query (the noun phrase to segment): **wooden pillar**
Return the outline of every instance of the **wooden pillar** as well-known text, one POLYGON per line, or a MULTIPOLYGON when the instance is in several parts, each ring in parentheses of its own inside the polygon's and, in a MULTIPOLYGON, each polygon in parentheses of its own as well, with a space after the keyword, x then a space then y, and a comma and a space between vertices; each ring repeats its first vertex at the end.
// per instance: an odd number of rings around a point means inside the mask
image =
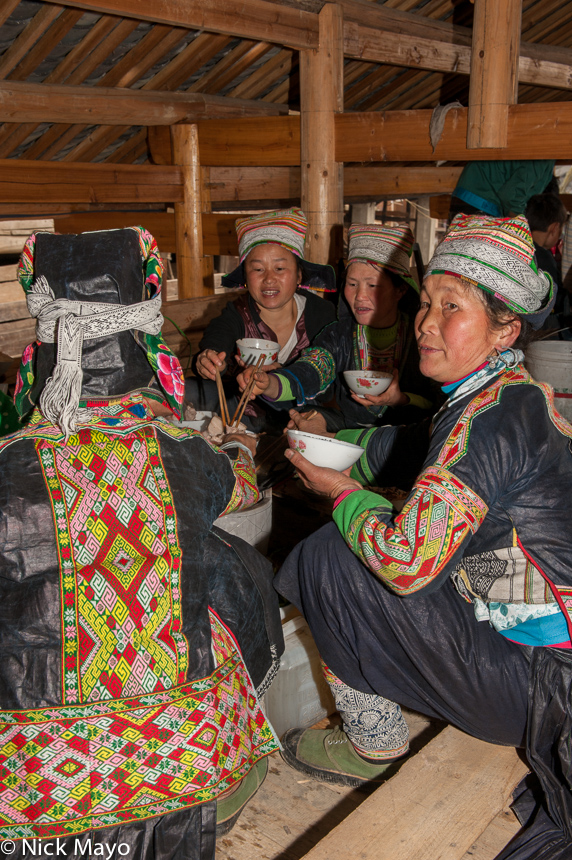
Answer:
POLYGON ((199 156, 198 129, 195 124, 180 124, 171 127, 174 164, 181 165, 183 177, 183 201, 175 204, 175 221, 178 291, 178 298, 188 298, 211 294, 213 290, 212 275, 212 258, 205 258, 203 251, 203 240, 202 217, 203 212, 210 211, 210 192, 205 188, 204 175, 199 156))
POLYGON ((335 136, 334 117, 336 112, 343 112, 343 13, 340 6, 329 3, 324 6, 319 14, 319 49, 300 51, 301 135, 301 207, 307 216, 309 224, 306 247, 307 259, 319 263, 336 262, 342 254, 343 208, 343 164, 335 161, 335 136))
POLYGON ((475 0, 471 58, 467 140, 467 149, 507 147, 508 115, 508 105, 517 103, 522 6, 522 0, 475 0))

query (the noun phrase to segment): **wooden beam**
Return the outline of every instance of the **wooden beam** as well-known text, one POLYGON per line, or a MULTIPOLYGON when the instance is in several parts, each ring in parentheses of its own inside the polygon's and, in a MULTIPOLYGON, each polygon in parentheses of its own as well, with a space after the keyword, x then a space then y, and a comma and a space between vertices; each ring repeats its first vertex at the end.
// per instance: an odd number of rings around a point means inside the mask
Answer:
POLYGON ((343 199, 343 165, 336 160, 335 145, 335 114, 343 111, 343 13, 339 6, 328 2, 319 14, 320 28, 320 45, 318 50, 308 50, 300 53, 300 85, 301 103, 300 126, 301 206, 308 219, 306 247, 309 259, 319 263, 337 262, 342 253, 343 199))
POLYGON ((346 162, 424 161, 433 162, 437 160, 458 161, 508 159, 572 159, 572 102, 511 105, 508 109, 508 140, 506 148, 469 150, 466 145, 467 108, 453 109, 447 115, 443 135, 434 152, 430 144, 429 129, 432 110, 374 112, 345 114, 336 117, 336 159, 346 162))
POLYGON ((485 743, 449 726, 421 750, 402 765, 398 773, 386 782, 304 856, 304 860, 345 860, 349 855, 366 860, 460 860, 493 819, 510 801, 513 790, 529 769, 513 748, 485 743))
POLYGON ((37 204, 39 200, 46 205, 53 203, 170 203, 182 200, 182 180, 180 168, 174 166, 93 164, 75 164, 72 171, 68 163, 1 159, 0 164, 0 203, 26 203, 37 204))
POLYGON ((508 139, 508 106, 516 104, 518 92, 518 67, 522 10, 522 0, 474 0, 473 44, 472 42, 467 137, 467 149, 490 148, 506 148, 508 139))
POLYGON ((185 0, 157 0, 152 4, 143 4, 139 0, 66 0, 64 5, 107 14, 112 14, 197 30, 203 30, 274 43, 297 49, 313 48, 318 46, 318 15, 264 0, 212 0, 190 3, 185 0))
POLYGON ((0 82, 0 122, 28 122, 83 123, 126 126, 133 125, 171 125, 205 117, 242 116, 263 116, 276 115, 287 111, 288 107, 242 99, 233 99, 197 93, 169 93, 118 88, 84 87, 61 85, 37 85, 24 82, 0 82))
POLYGON ((178 287, 180 299, 203 295, 213 291, 214 287, 204 283, 203 269, 204 263, 202 216, 203 206, 203 181, 199 153, 198 131, 196 125, 175 125, 171 129, 174 162, 181 167, 183 186, 183 200, 175 204, 175 227, 178 287))
POLYGON ((421 194, 433 194, 451 192, 455 187, 463 168, 445 165, 440 167, 432 166, 418 166, 398 167, 388 164, 381 166, 357 166, 353 165, 344 167, 344 199, 358 198, 381 199, 385 197, 415 196, 421 194))
POLYGON ((267 117, 263 123, 258 122, 254 125, 241 120, 231 123, 223 120, 203 121, 198 122, 202 164, 213 166, 300 166, 300 116, 285 116, 283 117, 267 117))

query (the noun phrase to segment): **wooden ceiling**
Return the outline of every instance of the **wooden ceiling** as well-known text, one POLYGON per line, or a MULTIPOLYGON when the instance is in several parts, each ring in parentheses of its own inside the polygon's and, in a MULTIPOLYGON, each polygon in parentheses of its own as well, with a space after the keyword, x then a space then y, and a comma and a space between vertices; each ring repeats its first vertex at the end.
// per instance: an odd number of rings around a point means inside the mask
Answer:
MULTIPOLYGON (((246 112, 253 101, 269 113, 299 110, 298 51, 269 42, 256 40, 95 11, 111 4, 86 2, 67 5, 31 0, 2 0, 0 7, 0 85, 6 87, 13 82, 14 88, 5 90, 5 100, 19 87, 25 92, 25 83, 65 104, 66 94, 104 87, 101 96, 110 100, 110 89, 134 90, 142 100, 145 93, 171 93, 202 94, 211 106, 220 103, 210 97, 240 100, 246 112)), ((4 122, 0 127, 0 158, 80 162, 143 163, 149 161, 146 125, 92 125, 87 112, 85 122, 4 122)), ((468 95, 468 75, 401 67, 346 57, 344 69, 345 112, 430 108, 457 99, 466 106, 468 95)), ((522 41, 553 47, 572 49, 572 4, 566 0, 523 0, 522 41)), ((459 43, 469 44, 473 7, 469 0, 380 0, 368 6, 408 13, 448 24, 459 34, 459 43)), ((519 103, 572 100, 572 88, 555 89, 520 83, 519 103)), ((316 12, 323 5, 322 0, 283 0, 281 6, 316 12)))

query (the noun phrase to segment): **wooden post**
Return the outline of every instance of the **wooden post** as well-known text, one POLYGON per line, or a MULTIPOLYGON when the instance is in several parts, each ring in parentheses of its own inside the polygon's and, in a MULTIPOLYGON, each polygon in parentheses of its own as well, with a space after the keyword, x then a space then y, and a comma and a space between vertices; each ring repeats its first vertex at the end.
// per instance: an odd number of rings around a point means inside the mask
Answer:
POLYGON ((206 207, 210 210, 210 195, 204 189, 204 178, 200 163, 198 140, 198 127, 194 124, 180 124, 171 127, 174 163, 181 166, 183 183, 183 201, 175 204, 175 221, 178 291, 178 299, 207 295, 213 293, 212 280, 212 259, 210 268, 211 276, 209 285, 208 269, 203 252, 203 238, 202 215, 206 207))
POLYGON ((467 134, 467 149, 488 148, 503 148, 507 146, 508 120, 508 106, 517 103, 522 5, 522 0, 475 0, 470 75, 469 102, 467 134))
POLYGON ((300 51, 301 131, 301 206, 309 221, 306 251, 309 260, 319 263, 336 262, 342 253, 343 205, 343 164, 335 161, 335 114, 343 111, 343 14, 340 6, 328 3, 322 9, 319 15, 319 49, 300 51))

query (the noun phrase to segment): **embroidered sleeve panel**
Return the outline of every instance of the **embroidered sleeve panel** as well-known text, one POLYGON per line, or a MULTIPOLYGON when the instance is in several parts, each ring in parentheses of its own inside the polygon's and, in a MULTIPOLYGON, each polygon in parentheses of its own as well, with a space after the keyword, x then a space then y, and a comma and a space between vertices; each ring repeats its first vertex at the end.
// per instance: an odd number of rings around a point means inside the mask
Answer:
POLYGON ((336 370, 335 359, 330 351, 320 347, 304 349, 299 359, 292 365, 282 370, 282 374, 287 375, 291 382, 292 388, 296 393, 297 405, 303 405, 307 400, 315 397, 326 390, 335 380, 336 370), (300 380, 302 374, 304 378, 304 386, 300 380))
MULTIPOLYGON (((354 493, 340 504, 336 512, 350 503, 355 506, 351 522, 346 522, 345 537, 350 547, 373 572, 398 594, 405 596, 416 592, 431 583, 448 564, 464 539, 476 531, 486 515, 488 508, 485 502, 473 491, 445 469, 431 467, 423 472, 402 512, 393 518, 390 512, 371 510, 371 503, 366 499, 360 512, 355 509, 356 497, 362 493, 354 493)), ((340 526, 341 513, 335 518, 340 526)))
POLYGON ((235 483, 231 498, 223 513, 226 514, 252 506, 262 497, 257 486, 257 482, 254 465, 252 458, 237 447, 238 455, 231 463, 235 479, 235 483))

